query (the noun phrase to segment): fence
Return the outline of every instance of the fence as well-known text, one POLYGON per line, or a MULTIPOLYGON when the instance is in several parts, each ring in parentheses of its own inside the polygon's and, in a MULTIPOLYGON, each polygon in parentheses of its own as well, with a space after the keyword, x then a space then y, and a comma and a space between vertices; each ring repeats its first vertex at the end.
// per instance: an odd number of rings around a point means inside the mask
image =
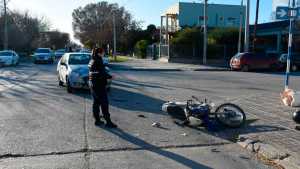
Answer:
MULTIPOLYGON (((171 62, 190 63, 201 64, 203 59, 203 47, 198 45, 183 44, 177 45, 170 45, 170 49, 168 45, 163 45, 155 44, 153 45, 149 45, 147 48, 147 58, 156 59, 160 58, 158 57, 163 57, 169 59, 170 63, 171 62)), ((234 56, 237 52, 237 46, 227 45, 208 45, 207 56, 208 63, 216 63, 221 64, 225 66, 228 66, 229 61, 233 55, 234 56)))
MULTIPOLYGON (((171 62, 192 63, 201 64, 203 59, 203 47, 198 45, 187 45, 182 44, 178 45, 171 45, 170 48, 170 54, 169 61, 171 62)), ((208 45, 207 55, 207 59, 208 63, 214 63, 221 64, 225 66, 228 66, 229 61, 233 55, 237 54, 237 48, 236 46, 228 45, 208 45)))
POLYGON ((147 48, 147 58, 155 59, 159 59, 157 58, 161 57, 169 58, 169 47, 170 46, 166 45, 152 44, 154 45, 149 45, 147 48))

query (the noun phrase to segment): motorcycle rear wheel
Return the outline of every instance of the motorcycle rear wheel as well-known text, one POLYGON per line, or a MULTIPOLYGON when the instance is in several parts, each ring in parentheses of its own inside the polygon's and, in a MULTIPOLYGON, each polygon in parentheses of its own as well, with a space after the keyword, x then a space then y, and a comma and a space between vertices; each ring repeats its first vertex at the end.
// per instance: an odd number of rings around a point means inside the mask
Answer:
POLYGON ((216 111, 215 112, 215 117, 218 122, 227 127, 232 128, 238 128, 242 126, 246 123, 246 116, 243 110, 238 106, 234 104, 229 103, 225 103, 217 107, 216 111))

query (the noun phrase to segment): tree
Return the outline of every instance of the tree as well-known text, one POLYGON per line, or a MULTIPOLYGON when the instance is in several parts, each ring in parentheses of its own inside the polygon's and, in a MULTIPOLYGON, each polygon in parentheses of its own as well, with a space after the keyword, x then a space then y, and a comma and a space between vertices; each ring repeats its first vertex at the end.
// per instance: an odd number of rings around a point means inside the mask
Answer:
POLYGON ((138 56, 138 57, 145 58, 146 58, 147 52, 147 48, 149 44, 150 43, 146 40, 141 40, 137 42, 135 46, 135 50, 138 56))
POLYGON ((89 48, 91 44, 92 45, 98 44, 99 46, 108 45, 113 46, 113 15, 116 19, 117 39, 117 46, 119 47, 123 45, 127 42, 121 40, 126 38, 126 34, 133 28, 137 28, 137 23, 132 18, 131 14, 122 7, 121 7, 116 3, 111 4, 107 2, 99 2, 97 3, 93 3, 89 4, 84 7, 80 7, 74 10, 72 14, 73 20, 73 28, 75 35, 75 37, 79 39, 83 44, 87 44, 89 48))
POLYGON ((193 57, 202 56, 202 51, 203 41, 202 34, 199 28, 193 27, 195 28, 190 28, 188 27, 176 33, 175 34, 173 38, 172 38, 170 42, 171 46, 171 51, 172 51, 174 55, 182 56, 193 57))
POLYGON ((41 32, 41 35, 39 40, 40 42, 40 47, 50 47, 54 49, 58 49, 65 48, 68 43, 69 45, 70 40, 69 35, 68 33, 64 33, 57 31, 49 31, 47 32, 41 32))
POLYGON ((147 38, 151 43, 155 43, 159 41, 159 34, 157 34, 157 29, 155 25, 151 24, 147 26, 147 28, 146 32, 147 38))
POLYGON ((209 41, 216 44, 221 45, 235 45, 238 43, 239 33, 239 32, 238 28, 218 28, 211 30, 208 36, 209 36, 209 41))
POLYGON ((155 25, 151 24, 147 26, 147 30, 146 30, 149 35, 153 35, 156 31, 157 30, 155 25))
MULTIPOLYGON (((8 38, 9 36, 8 44, 9 48, 18 51, 26 52, 30 52, 35 46, 33 42, 39 37, 39 33, 41 28, 41 25, 45 25, 43 27, 44 29, 48 29, 47 26, 47 22, 39 18, 30 16, 28 12, 21 13, 21 12, 16 11, 12 11, 8 13, 8 38)), ((0 16, 0 32, 3 32, 4 24, 4 16, 0 16)), ((0 34, 0 42, 2 45, 3 41, 3 34, 0 34)))

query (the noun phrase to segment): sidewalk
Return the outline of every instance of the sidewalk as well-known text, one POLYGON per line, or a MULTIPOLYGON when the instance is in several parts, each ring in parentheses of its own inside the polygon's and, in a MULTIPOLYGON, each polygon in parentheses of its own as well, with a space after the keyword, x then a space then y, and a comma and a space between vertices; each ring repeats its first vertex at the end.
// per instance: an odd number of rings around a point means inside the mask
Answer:
POLYGON ((239 105, 244 109, 247 114, 248 125, 246 128, 236 131, 240 138, 242 138, 239 143, 240 145, 249 150, 257 153, 267 158, 275 161, 283 166, 287 169, 300 169, 300 131, 295 130, 296 125, 292 118, 292 113, 297 110, 296 108, 286 107, 280 102, 280 95, 276 93, 269 93, 267 94, 263 94, 246 98, 242 98, 233 102, 239 105))
POLYGON ((173 63, 169 63, 161 61, 149 59, 142 59, 130 58, 130 60, 124 63, 111 63, 111 67, 113 67, 119 70, 125 70, 144 71, 227 71, 228 69, 229 68, 223 67, 212 66, 204 65, 187 64, 173 63))

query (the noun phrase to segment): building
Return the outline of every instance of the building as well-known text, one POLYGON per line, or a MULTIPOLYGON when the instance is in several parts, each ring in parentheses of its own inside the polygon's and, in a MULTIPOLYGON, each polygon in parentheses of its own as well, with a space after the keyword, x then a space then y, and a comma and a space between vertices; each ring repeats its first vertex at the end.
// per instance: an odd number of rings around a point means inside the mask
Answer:
MULTIPOLYGON (((202 26, 204 22, 204 3, 199 3, 179 2, 172 6, 163 13, 161 17, 161 30, 160 35, 161 33, 160 40, 162 45, 167 47, 169 43, 170 38, 174 32, 179 30, 184 27, 202 26)), ((209 28, 222 27, 240 27, 240 21, 244 26, 245 13, 246 9, 245 6, 237 5, 215 4, 208 4, 207 11, 207 19, 209 28)), ((169 55, 168 50, 162 48, 161 51, 166 51, 168 57, 169 55)))
MULTIPOLYGON (((279 21, 266 23, 258 24, 257 27, 257 37, 256 48, 265 52, 270 52, 279 54, 288 52, 287 51, 288 44, 289 30, 289 24, 290 24, 289 20, 285 20, 283 21, 279 21)), ((298 21, 297 20, 295 27, 293 34, 294 34, 293 45, 293 51, 299 53, 300 51, 300 22, 298 21)), ((253 38, 254 27, 253 24, 250 28, 250 31, 253 38)))
MULTIPOLYGON (((179 2, 168 9, 161 17, 162 22, 167 19, 171 30, 177 30, 183 27, 188 26, 202 26, 204 21, 204 7, 203 3, 197 3, 179 2)), ((244 6, 241 9, 241 5, 210 4, 208 4, 208 17, 207 15, 208 23, 208 27, 239 27, 241 22, 240 15, 242 11, 242 19, 244 19, 245 11, 246 10, 244 6)))

